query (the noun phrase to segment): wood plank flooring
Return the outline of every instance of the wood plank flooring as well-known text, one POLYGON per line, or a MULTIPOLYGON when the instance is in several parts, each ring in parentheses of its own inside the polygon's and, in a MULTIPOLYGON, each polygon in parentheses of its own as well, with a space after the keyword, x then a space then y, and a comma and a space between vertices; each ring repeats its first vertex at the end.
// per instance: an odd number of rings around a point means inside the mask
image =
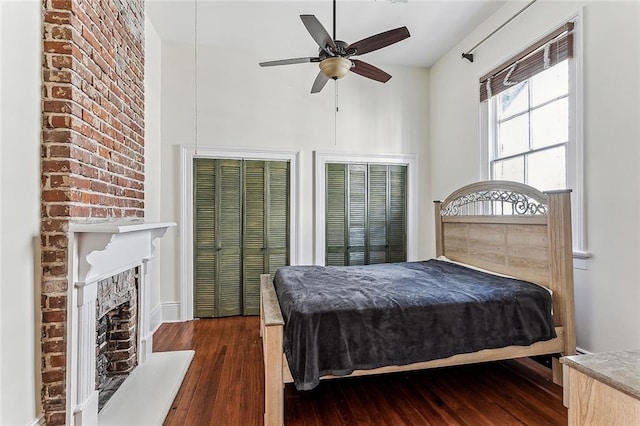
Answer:
MULTIPOLYGON (((562 403, 562 389, 551 382, 551 371, 532 360, 521 360, 428 370, 417 372, 323 381, 314 391, 298 392, 291 384, 285 387, 285 421, 287 425, 567 425, 567 412, 562 403)), ((263 370, 259 332, 259 319, 255 317, 233 317, 163 324, 154 335, 154 351, 194 349, 195 356, 181 388, 165 421, 165 425, 261 425, 263 417, 263 370)))

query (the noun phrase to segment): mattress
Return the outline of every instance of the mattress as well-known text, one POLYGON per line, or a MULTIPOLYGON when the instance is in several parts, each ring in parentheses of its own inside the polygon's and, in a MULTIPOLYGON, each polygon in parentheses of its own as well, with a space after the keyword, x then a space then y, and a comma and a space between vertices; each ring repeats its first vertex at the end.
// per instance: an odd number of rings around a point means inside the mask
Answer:
POLYGON ((308 390, 316 387, 322 375, 347 375, 357 369, 369 369, 393 365, 403 365, 447 357, 457 354, 515 345, 527 345, 556 337, 551 312, 552 301, 549 292, 537 285, 511 278, 494 275, 448 262, 429 260, 428 261, 342 267, 322 266, 291 266, 278 269, 273 279, 284 320, 284 350, 297 390, 308 390))

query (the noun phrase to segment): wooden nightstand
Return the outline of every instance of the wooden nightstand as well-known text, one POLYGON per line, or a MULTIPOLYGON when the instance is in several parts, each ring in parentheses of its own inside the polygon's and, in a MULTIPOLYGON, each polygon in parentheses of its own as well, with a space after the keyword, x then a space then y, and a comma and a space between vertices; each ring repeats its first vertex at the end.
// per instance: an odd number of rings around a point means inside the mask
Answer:
POLYGON ((568 425, 640 425, 640 350, 563 357, 560 361, 563 365, 564 403, 568 408, 568 425))

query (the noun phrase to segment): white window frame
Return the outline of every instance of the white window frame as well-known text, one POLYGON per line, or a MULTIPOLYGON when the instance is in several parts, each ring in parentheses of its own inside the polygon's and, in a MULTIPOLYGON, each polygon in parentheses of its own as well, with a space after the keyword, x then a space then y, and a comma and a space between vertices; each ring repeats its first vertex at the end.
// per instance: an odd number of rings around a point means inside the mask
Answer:
POLYGON ((181 299, 180 314, 181 321, 193 320, 194 301, 193 272, 193 159, 199 158, 271 161, 288 161, 290 165, 289 198, 290 196, 289 216, 290 248, 289 261, 292 266, 298 264, 299 254, 299 231, 298 227, 300 222, 299 211, 299 151, 273 150, 264 150, 251 148, 211 147, 193 147, 183 146, 181 150, 181 215, 179 227, 180 233, 180 267, 181 271, 180 290, 181 299))
MULTIPOLYGON (((575 23, 574 30, 574 51, 573 58, 568 59, 569 85, 569 142, 567 146, 567 186, 572 189, 572 228, 574 267, 581 269, 587 269, 586 259, 590 257, 587 250, 586 227, 584 208, 584 171, 583 126, 583 51, 582 10, 563 22, 571 21, 575 23)), ((481 166, 480 164, 481 178, 485 180, 491 179, 490 160, 490 142, 495 136, 496 129, 489 125, 490 114, 488 101, 480 103, 479 119, 481 166)))
POLYGON ((315 165, 314 169, 315 179, 315 265, 325 265, 326 258, 325 235, 326 191, 326 163, 339 163, 343 164, 360 163, 403 165, 407 166, 407 226, 406 231, 407 261, 418 260, 417 198, 417 156, 413 154, 366 154, 335 152, 315 151, 315 165))

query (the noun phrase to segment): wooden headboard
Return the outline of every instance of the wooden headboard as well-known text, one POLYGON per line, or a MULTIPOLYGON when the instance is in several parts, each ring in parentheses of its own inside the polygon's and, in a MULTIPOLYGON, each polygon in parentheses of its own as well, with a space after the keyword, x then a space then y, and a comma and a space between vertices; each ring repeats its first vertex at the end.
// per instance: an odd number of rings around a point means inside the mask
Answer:
POLYGON ((443 255, 450 259, 543 285, 553 291, 554 322, 556 326, 563 326, 566 338, 564 354, 575 353, 575 341, 572 244, 571 227, 570 190, 543 192, 524 184, 506 181, 484 181, 465 186, 455 191, 443 201, 435 201, 436 256, 443 255))

